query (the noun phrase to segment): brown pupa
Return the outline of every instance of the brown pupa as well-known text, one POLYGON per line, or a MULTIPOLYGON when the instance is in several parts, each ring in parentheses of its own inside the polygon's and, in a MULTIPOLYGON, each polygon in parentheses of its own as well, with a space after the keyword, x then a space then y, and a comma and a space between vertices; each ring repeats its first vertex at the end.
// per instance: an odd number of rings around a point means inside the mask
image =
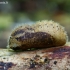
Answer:
POLYGON ((10 38, 9 39, 9 46, 8 47, 14 50, 25 50, 33 48, 40 48, 38 49, 43 48, 47 48, 52 47, 61 46, 65 44, 67 40, 67 34, 65 30, 64 31, 64 26, 63 28, 60 24, 53 22, 55 21, 51 21, 43 20, 44 21, 39 21, 34 24, 35 25, 29 26, 31 25, 23 26, 25 25, 21 26, 20 26, 14 30, 11 34, 10 38))

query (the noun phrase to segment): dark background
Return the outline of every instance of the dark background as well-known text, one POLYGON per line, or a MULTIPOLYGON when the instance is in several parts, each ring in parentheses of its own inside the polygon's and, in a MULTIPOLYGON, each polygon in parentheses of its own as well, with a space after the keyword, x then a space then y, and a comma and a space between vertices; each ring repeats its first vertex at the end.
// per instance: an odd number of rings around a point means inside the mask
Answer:
POLYGON ((5 48, 7 45, 8 39, 11 32, 14 28, 15 27, 22 24, 26 23, 27 24, 32 24, 39 20, 52 20, 59 23, 64 26, 66 31, 67 31, 69 38, 70 41, 70 30, 69 32, 70 28, 70 0, 0 0, 0 47, 1 47, 5 48))

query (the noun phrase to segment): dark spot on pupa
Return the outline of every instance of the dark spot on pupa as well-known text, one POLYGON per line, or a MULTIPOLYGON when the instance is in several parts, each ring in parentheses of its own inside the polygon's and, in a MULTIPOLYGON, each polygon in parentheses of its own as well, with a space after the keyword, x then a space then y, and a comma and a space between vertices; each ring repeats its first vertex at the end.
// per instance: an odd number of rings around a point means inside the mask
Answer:
POLYGON ((58 26, 57 25, 57 27, 58 27, 58 26))
POLYGON ((33 30, 33 28, 25 27, 29 30, 33 30))

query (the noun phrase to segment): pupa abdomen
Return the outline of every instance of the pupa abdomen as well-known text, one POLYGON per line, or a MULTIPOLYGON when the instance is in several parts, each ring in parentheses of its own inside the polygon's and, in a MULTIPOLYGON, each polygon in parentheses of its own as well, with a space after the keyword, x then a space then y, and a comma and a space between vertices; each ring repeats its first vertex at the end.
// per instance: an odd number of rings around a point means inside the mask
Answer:
POLYGON ((9 39, 9 48, 16 50, 20 50, 18 49, 22 50, 26 50, 32 48, 45 48, 52 47, 61 46, 65 44, 67 40, 67 34, 63 27, 57 23, 56 23, 52 21, 48 21, 44 20, 39 22, 38 22, 31 26, 23 26, 25 25, 21 26, 20 26, 14 30, 11 34, 10 38, 9 39))

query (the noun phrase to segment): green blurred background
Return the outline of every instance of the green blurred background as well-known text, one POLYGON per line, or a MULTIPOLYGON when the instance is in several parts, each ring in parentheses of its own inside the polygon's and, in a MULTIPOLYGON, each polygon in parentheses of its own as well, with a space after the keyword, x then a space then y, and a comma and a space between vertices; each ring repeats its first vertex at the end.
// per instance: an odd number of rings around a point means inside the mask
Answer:
POLYGON ((39 20, 52 20, 59 23, 64 26, 66 31, 67 31, 69 38, 70 41, 70 30, 69 32, 70 28, 70 0, 0 0, 0 47, 5 48, 6 48, 9 36, 11 33, 11 32, 14 28, 15 27, 22 24, 26 23, 27 24, 32 24, 39 20))

